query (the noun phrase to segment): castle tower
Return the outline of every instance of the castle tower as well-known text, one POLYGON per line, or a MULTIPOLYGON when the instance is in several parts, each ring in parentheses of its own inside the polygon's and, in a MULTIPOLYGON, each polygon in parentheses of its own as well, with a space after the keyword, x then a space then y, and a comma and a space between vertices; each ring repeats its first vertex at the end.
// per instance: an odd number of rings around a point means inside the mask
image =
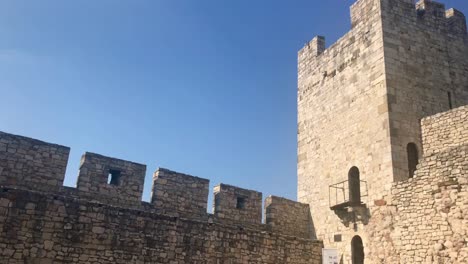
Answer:
POLYGON ((325 50, 325 38, 317 36, 298 53, 298 200, 310 206, 317 238, 323 240, 326 247, 337 248, 343 256, 344 263, 351 263, 351 257, 360 258, 362 254, 370 254, 368 245, 371 232, 367 227, 376 203, 390 190, 394 182, 405 181, 412 177, 422 150, 420 123, 421 118, 468 104, 468 38, 465 15, 454 9, 446 10, 443 4, 427 0, 421 0, 415 5, 412 0, 358 0, 351 8, 351 30, 334 44, 325 50))

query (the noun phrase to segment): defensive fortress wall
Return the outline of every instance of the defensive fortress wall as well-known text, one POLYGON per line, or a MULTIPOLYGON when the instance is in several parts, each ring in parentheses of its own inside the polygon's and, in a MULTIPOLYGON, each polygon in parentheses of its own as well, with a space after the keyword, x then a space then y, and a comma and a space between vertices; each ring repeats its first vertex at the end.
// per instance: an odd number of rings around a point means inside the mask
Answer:
MULTIPOLYGON (((429 179, 422 179, 421 172, 416 172, 418 159, 421 167, 425 162, 426 156, 436 150, 457 162, 462 161, 443 150, 451 139, 446 133, 447 141, 442 137, 435 142, 424 141, 429 134, 426 123, 421 124, 420 120, 468 104, 468 35, 465 14, 455 9, 447 9, 443 4, 429 0, 357 0, 351 7, 351 29, 335 43, 327 47, 324 36, 316 36, 298 52, 298 201, 310 205, 317 238, 324 242, 325 247, 337 248, 343 256, 343 263, 351 263, 353 254, 369 260, 374 258, 376 263, 398 263, 401 252, 402 263, 419 263, 423 253, 409 258, 413 248, 421 250, 427 246, 404 245, 405 249, 395 247, 395 254, 380 253, 392 247, 378 241, 388 241, 388 237, 377 235, 371 226, 380 227, 388 222, 380 221, 374 213, 382 208, 373 202, 383 203, 382 197, 409 183, 439 181, 435 166, 429 179)), ((427 209, 422 211, 410 208, 408 219, 429 217, 427 209)), ((413 243, 411 239, 422 238, 418 235, 411 238, 402 229, 401 238, 395 237, 394 242, 413 243)), ((410 190, 393 196, 404 204, 402 195, 415 196, 410 190)), ((464 257, 453 257, 456 261, 449 259, 447 263, 468 262, 464 257)), ((453 128, 451 122, 445 127, 439 127, 442 135, 453 128)), ((453 164, 435 161, 439 165, 450 171, 453 164)), ((441 258, 440 252, 426 252, 434 259, 441 258)))
POLYGON ((365 242, 370 248, 368 258, 373 263, 468 263, 468 248, 467 244, 468 230, 468 105, 453 110, 428 117, 422 120, 421 125, 423 137, 423 156, 418 166, 414 177, 406 181, 394 183, 390 194, 383 196, 383 199, 374 201, 374 210, 366 230, 369 234, 369 241, 365 242))
POLYGON ((262 225, 262 193, 223 184, 215 187, 214 214, 207 213, 209 180, 158 168, 153 177, 152 199, 150 203, 141 201, 146 170, 145 165, 89 153, 82 156, 76 189, 63 186, 63 182, 70 148, 23 137, 0 132, 0 263, 174 263, 321 263, 322 242, 314 240, 309 206, 278 197, 270 196, 265 201, 265 219, 262 225))

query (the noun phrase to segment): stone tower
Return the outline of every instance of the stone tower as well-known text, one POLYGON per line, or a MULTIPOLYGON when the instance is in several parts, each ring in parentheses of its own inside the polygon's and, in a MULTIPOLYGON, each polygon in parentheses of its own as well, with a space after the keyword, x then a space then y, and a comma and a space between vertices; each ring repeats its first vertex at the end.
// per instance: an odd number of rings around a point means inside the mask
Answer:
POLYGON ((446 10, 443 4, 427 0, 422 0, 415 4, 410 0, 358 0, 351 8, 351 30, 326 50, 324 37, 317 36, 298 53, 298 201, 310 204, 312 216, 317 238, 323 240, 326 247, 336 248, 341 251, 344 263, 351 263, 351 251, 364 245, 364 253, 368 253, 366 248, 372 235, 367 227, 372 220, 372 212, 384 194, 388 193, 395 182, 406 181, 413 176, 418 160, 422 155, 420 120, 424 117, 468 104, 468 42, 466 20, 462 13, 454 9, 446 10))

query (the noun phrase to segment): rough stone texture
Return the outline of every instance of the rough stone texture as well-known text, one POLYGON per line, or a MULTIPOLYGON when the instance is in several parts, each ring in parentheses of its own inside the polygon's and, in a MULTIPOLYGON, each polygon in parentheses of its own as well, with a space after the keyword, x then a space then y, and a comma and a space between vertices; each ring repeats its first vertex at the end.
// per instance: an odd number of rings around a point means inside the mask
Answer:
POLYGON ((468 104, 468 38, 466 30, 466 21, 464 15, 458 11, 445 11, 445 6, 439 3, 427 0, 418 2, 416 13, 414 5, 398 0, 387 0, 382 2, 382 16, 384 44, 386 83, 388 102, 392 156, 394 175, 396 181, 408 179, 408 169, 406 151, 407 143, 414 142, 421 151, 421 131, 419 125, 422 118, 460 106, 468 104), (459 30, 464 27, 463 31, 459 30))
POLYGON ((77 185, 78 190, 84 193, 88 193, 97 200, 118 205, 133 204, 140 204, 141 202, 145 176, 146 172, 146 165, 144 165, 91 153, 86 153, 82 156, 77 185), (109 174, 111 171, 118 172, 118 179, 114 184, 108 183, 109 174))
POLYGON ((51 188, 56 188, 62 186, 69 156, 70 148, 33 139, 0 132, 0 184, 8 184, 26 187, 30 187, 37 190, 47 190, 51 188))
POLYGON ((384 197, 387 204, 374 209, 368 228, 370 252, 369 259, 374 263, 468 263, 468 154, 468 134, 465 130, 468 124, 468 107, 465 106, 451 111, 426 118, 422 122, 425 155, 418 167, 414 178, 404 182, 398 182, 394 184, 391 193, 384 197), (450 149, 439 143, 438 138, 445 142, 450 142, 450 149), (433 152, 434 146, 441 147, 441 151, 433 152))
POLYGON ((194 217, 195 215, 200 216, 206 215, 207 209, 207 204, 209 189, 209 180, 175 172, 165 169, 160 168, 154 173, 153 180, 153 198, 152 202, 156 208, 161 209, 163 213, 172 215, 194 217))
POLYGON ((321 242, 297 238, 235 226, 184 219, 94 203, 63 197, 3 188, 0 193, 0 229, 2 233, 0 237, 0 263, 11 264, 38 263, 42 264, 63 263, 101 264, 110 263, 170 263, 174 264, 195 263, 215 264, 220 263, 267 263, 271 264, 284 263, 320 263, 321 242))
POLYGON ((220 218, 227 218, 246 223, 261 223, 262 219, 262 193, 255 191, 244 189, 229 185, 221 184, 214 188, 214 215, 220 218))
MULTIPOLYGON (((381 3, 377 0, 360 0, 351 7, 353 29, 327 49, 317 54, 314 40, 299 52, 298 81, 298 201, 309 204, 317 237, 324 242, 327 247, 338 248, 341 252, 349 252, 351 238, 360 232, 354 232, 353 224, 347 226, 343 224, 341 219, 330 209, 331 205, 328 186, 348 179, 348 173, 351 167, 355 166, 359 167, 361 180, 367 181, 370 197, 362 197, 365 203, 381 198, 381 190, 390 190, 393 179, 387 96, 385 84, 385 75, 381 13, 381 3), (334 242, 334 235, 342 235, 342 242, 334 242)), ((343 261, 349 261, 349 253, 347 253, 343 261)), ((366 192, 363 185, 361 192, 366 192)))
POLYGON ((422 119, 422 129, 424 149, 424 156, 429 156, 436 153, 448 151, 455 147, 459 147, 461 143, 466 144, 468 141, 468 121, 467 123, 468 117, 467 113, 468 106, 464 106, 453 110, 422 119))
MULTIPOLYGON (((298 201, 310 204, 313 223, 318 239, 323 240, 326 247, 337 248, 342 254, 342 263, 350 263, 351 239, 358 234, 363 239, 366 256, 380 254, 370 250, 370 240, 383 239, 387 234, 371 238, 367 226, 376 221, 385 226, 392 218, 394 209, 384 197, 391 192, 394 182, 405 181, 410 177, 407 150, 407 145, 412 142, 416 145, 420 158, 423 152, 420 122, 422 118, 460 106, 468 104, 468 41, 465 16, 454 8, 446 11, 444 5, 431 1, 419 1, 416 6, 411 0, 358 0, 351 8, 351 30, 334 44, 325 50, 324 37, 316 37, 298 53, 298 201), (328 186, 348 180, 348 173, 353 166, 359 168, 361 184, 360 188, 362 205, 333 210, 329 208, 349 199, 347 182, 343 183, 344 192, 336 188, 338 196, 332 195, 328 186), (341 241, 335 241, 335 237, 342 237, 341 241), (344 194, 340 199, 334 198, 344 194), (375 214, 376 210, 383 214, 375 214)), ((393 262, 389 258, 386 263, 399 262, 400 258, 393 256, 393 262)), ((452 125, 440 124, 447 132, 452 125)), ((380 244, 386 250, 393 247, 380 244)), ((457 129, 467 129, 465 124, 457 129)), ((448 140, 444 144, 449 145, 448 140)))
POLYGON ((292 263, 320 263, 322 243, 307 238, 317 237, 325 242, 326 247, 338 248, 342 263, 351 263, 351 240, 358 235, 362 238, 366 263, 468 263, 468 107, 463 105, 468 104, 468 42, 466 20, 462 13, 436 2, 423 0, 414 5, 412 0, 358 0, 351 8, 351 31, 326 50, 325 37, 317 36, 299 52, 298 77, 298 198, 303 204, 276 197, 269 197, 265 202, 265 224, 261 224, 262 193, 222 184, 214 188, 214 215, 206 213, 207 180, 166 170, 155 172, 152 203, 141 202, 143 165, 87 153, 84 157, 78 181, 78 189, 61 187, 70 149, 0 132, 0 263, 292 263), (354 165, 359 169, 361 201, 350 203, 348 173, 354 165), (409 143, 415 143, 420 159, 414 177, 410 178, 406 148, 409 143), (128 185, 121 185, 122 181, 107 184, 107 173, 118 171, 119 179, 132 179, 128 185), (336 196, 332 196, 328 186, 340 182, 343 189, 334 188, 336 196))
MULTIPOLYGON (((262 193, 222 184, 215 191, 218 201, 215 215, 207 213, 208 180, 163 169, 157 171, 154 178, 152 204, 140 201, 146 166, 132 162, 106 157, 97 154, 87 153, 83 156, 78 179, 78 188, 50 185, 45 184, 50 178, 46 172, 50 171, 55 178, 63 180, 67 158, 63 157, 59 173, 55 168, 57 158, 48 154, 61 151, 67 155, 70 149, 1 132, 0 158, 0 171, 6 176, 0 179, 0 263, 24 264, 81 263, 87 264, 104 263, 168 263, 172 264, 193 263, 217 264, 222 263, 265 263, 269 264, 292 263, 298 264, 321 263, 322 242, 306 238, 301 233, 307 224, 303 222, 305 215, 298 215, 299 219, 295 220, 294 215, 280 217, 281 221, 261 224, 262 193), (24 156, 23 149, 41 153, 41 163, 28 163, 29 159, 24 156), (116 181, 108 182, 109 170, 118 176, 116 181), (289 223, 302 223, 301 230, 293 230, 289 223), (244 198, 242 208, 236 209, 238 197, 244 198), (17 181, 30 177, 38 181, 17 181), (31 169, 18 170, 24 164, 31 169), (279 224, 285 225, 285 230, 279 230, 279 224), (8 151, 11 147, 21 152, 8 151)), ((292 202, 281 203, 281 210, 297 212, 309 206, 292 202)), ((277 206, 276 213, 281 214, 277 206)))
POLYGON ((314 229, 311 224, 310 205, 300 203, 276 196, 270 196, 265 199, 265 223, 271 226, 271 230, 275 232, 291 235, 298 237, 312 239, 310 238, 315 238, 314 229))

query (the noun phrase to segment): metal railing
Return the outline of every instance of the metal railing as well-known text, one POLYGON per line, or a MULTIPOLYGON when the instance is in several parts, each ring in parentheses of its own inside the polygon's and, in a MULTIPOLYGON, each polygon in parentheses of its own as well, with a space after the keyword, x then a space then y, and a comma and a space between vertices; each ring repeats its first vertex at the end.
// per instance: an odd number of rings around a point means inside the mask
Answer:
MULTIPOLYGON (((350 181, 346 180, 335 184, 329 185, 329 205, 331 209, 342 207, 347 207, 351 205, 351 202, 357 202, 355 201, 351 201, 350 198, 349 182, 350 181)), ((367 181, 360 180, 360 194, 358 203, 361 204, 365 203, 365 199, 368 195, 367 181)))

